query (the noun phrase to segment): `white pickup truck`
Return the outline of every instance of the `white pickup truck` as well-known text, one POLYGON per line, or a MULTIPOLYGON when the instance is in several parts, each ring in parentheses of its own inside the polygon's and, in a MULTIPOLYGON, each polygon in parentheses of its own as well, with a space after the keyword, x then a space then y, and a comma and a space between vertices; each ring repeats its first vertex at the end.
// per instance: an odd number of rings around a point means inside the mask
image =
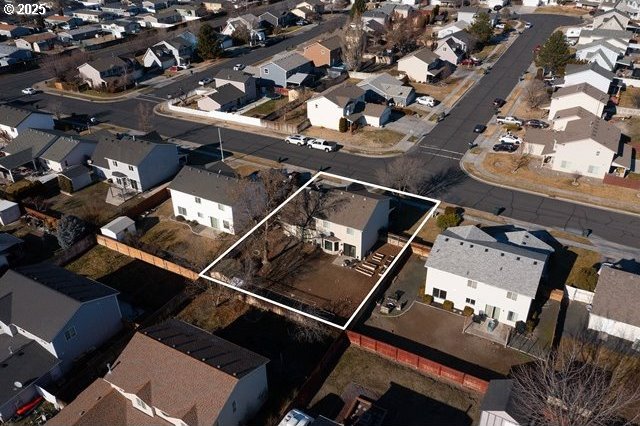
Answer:
POLYGON ((513 116, 498 116, 496 120, 497 122, 501 124, 512 125, 522 126, 523 122, 519 119, 513 116))
POLYGON ((330 142, 323 139, 313 139, 308 142, 306 146, 310 149, 324 150, 325 152, 336 151, 337 149, 337 142, 330 142))

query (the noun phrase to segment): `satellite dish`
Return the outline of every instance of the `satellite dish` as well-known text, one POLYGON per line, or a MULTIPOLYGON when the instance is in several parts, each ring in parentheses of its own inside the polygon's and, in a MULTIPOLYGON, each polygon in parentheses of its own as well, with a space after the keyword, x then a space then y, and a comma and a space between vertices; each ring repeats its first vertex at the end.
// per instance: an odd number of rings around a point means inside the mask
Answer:
POLYGON ((18 388, 22 388, 23 386, 21 382, 17 381, 14 382, 14 387, 18 388))

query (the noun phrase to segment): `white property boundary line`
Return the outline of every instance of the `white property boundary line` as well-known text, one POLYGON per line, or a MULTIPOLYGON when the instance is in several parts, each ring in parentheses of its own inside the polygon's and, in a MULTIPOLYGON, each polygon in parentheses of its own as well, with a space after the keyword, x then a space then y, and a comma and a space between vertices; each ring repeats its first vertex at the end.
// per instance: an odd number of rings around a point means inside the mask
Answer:
POLYGON ((417 235, 439 206, 442 201, 431 198, 397 190, 382 186, 334 174, 320 171, 288 198, 279 206, 251 229, 247 233, 204 269, 199 275, 200 277, 224 286, 301 315, 339 329, 344 330, 348 327, 371 296, 377 289, 396 264, 401 258, 403 253, 408 249, 417 235), (434 203, 434 205, 427 214, 425 218, 420 224, 370 291, 363 299, 352 315, 347 321, 344 326, 339 325, 327 320, 286 305, 263 296, 229 284, 207 275, 208 271, 219 262, 247 238, 295 197, 314 182, 323 177, 332 178, 359 184, 405 196, 416 198, 434 203))

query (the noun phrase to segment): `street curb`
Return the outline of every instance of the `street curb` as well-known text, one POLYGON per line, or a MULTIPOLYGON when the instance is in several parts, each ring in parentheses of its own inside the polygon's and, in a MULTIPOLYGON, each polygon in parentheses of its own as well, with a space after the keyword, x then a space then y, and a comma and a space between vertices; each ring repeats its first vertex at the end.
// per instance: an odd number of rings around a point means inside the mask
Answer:
POLYGON ((515 191, 543 197, 549 199, 558 200, 569 203, 598 209, 615 213, 623 214, 631 216, 640 217, 640 213, 631 212, 612 208, 586 202, 571 199, 561 196, 553 196, 544 193, 526 189, 511 186, 491 181, 477 175, 468 171, 464 164, 464 156, 460 161, 460 167, 468 176, 477 181, 485 184, 515 191))

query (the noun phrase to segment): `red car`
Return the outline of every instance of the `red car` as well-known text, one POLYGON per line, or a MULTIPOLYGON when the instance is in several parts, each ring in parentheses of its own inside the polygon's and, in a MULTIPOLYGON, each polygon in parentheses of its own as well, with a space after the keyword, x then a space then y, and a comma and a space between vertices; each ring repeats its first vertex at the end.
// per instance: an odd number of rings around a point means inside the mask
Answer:
POLYGON ((471 66, 475 66, 480 65, 480 61, 477 61, 473 59, 469 58, 468 58, 461 61, 461 65, 471 66))

